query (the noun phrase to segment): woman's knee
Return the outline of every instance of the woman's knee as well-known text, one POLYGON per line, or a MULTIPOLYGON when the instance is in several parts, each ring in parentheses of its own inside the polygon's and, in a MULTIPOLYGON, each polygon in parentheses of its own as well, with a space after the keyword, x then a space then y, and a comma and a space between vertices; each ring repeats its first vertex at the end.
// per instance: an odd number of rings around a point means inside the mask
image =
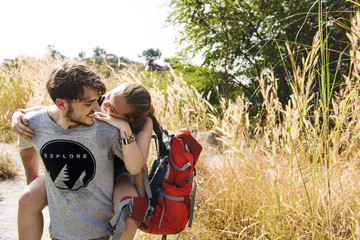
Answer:
POLYGON ((121 198, 125 196, 133 196, 138 197, 138 193, 135 186, 133 182, 128 179, 127 180, 119 181, 115 182, 114 191, 114 197, 118 197, 121 196, 121 198))
POLYGON ((136 231, 138 228, 140 224, 139 222, 135 220, 130 217, 126 217, 125 220, 125 231, 136 231))
POLYGON ((26 188, 22 193, 18 201, 18 207, 19 211, 41 211, 45 208, 47 204, 46 193, 46 189, 45 185, 44 176, 41 176, 36 179, 28 186, 26 188))
POLYGON ((116 183, 115 186, 113 196, 114 211, 116 212, 119 205, 123 197, 130 196, 137 197, 139 196, 134 185, 129 183, 130 184, 124 183, 116 183))

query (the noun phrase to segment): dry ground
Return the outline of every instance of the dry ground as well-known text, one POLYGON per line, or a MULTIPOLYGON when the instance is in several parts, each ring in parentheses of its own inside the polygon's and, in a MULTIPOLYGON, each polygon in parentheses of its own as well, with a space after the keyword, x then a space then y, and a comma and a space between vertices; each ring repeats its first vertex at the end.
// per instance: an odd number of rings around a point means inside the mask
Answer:
MULTIPOLYGON (((15 144, 6 144, 0 143, 0 151, 9 153, 12 160, 14 160, 19 175, 13 179, 4 180, 0 180, 0 212, 3 214, 0 214, 0 240, 17 240, 17 201, 21 193, 26 186, 26 183, 24 173, 19 156, 18 149, 15 144)), ((49 222, 49 218, 47 208, 43 212, 45 220, 44 232, 42 240, 48 240, 49 238, 48 230, 49 222)))

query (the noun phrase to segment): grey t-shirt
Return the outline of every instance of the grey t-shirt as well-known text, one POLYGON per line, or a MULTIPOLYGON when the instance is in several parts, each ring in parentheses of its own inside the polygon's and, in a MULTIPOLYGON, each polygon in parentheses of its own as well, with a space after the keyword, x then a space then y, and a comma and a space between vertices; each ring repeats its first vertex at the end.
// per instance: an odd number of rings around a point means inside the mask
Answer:
POLYGON ((102 237, 110 234, 108 227, 109 221, 113 215, 113 207, 114 165, 114 154, 122 159, 122 153, 119 141, 119 130, 104 122, 96 120, 93 126, 89 127, 81 125, 77 127, 65 130, 53 122, 48 114, 46 109, 28 114, 29 126, 34 131, 35 135, 32 140, 27 140, 19 136, 18 144, 20 148, 29 148, 34 146, 41 157, 46 168, 45 175, 47 198, 50 216, 50 232, 55 238, 63 240, 87 240, 102 237))

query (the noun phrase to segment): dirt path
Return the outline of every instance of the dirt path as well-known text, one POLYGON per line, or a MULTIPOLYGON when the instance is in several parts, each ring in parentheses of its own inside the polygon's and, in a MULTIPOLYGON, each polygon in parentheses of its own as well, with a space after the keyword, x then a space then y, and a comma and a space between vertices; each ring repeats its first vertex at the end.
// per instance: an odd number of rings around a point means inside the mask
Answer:
MULTIPOLYGON (((0 212, 3 214, 0 214, 0 240, 17 240, 17 202, 20 195, 26 186, 25 179, 22 175, 14 180, 10 180, 0 181, 0 192, 1 196, 0 205, 0 212)), ((48 240, 49 238, 48 230, 49 222, 48 209, 46 207, 43 211, 45 222, 44 227, 43 238, 41 239, 48 240)))
MULTIPOLYGON (((6 152, 9 154, 12 160, 16 161, 16 166, 17 166, 19 175, 14 179, 0 181, 0 240, 17 240, 17 204, 19 196, 26 187, 26 183, 23 169, 22 169, 18 151, 17 147, 13 144, 5 144, 0 143, 0 149, 1 153, 6 152)), ((44 229, 43 236, 42 240, 49 240, 49 235, 48 231, 49 223, 49 217, 48 210, 46 207, 43 211, 44 219, 44 229)))

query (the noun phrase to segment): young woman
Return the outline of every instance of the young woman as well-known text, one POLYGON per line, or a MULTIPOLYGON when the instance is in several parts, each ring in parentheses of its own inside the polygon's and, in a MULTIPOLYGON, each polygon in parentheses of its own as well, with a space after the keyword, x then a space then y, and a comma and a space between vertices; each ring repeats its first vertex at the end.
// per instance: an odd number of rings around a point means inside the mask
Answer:
MULTIPOLYGON (((105 95, 101 102, 101 110, 96 117, 97 119, 108 123, 119 129, 123 133, 130 136, 135 133, 135 143, 122 145, 123 159, 131 159, 136 152, 134 151, 140 151, 146 164, 153 127, 151 118, 146 116, 149 112, 153 113, 150 94, 143 86, 137 83, 125 83, 105 95), (133 144, 137 144, 136 148, 133 144)), ((28 186, 22 194, 19 200, 18 215, 18 226, 19 236, 26 236, 26 239, 40 239, 43 231, 43 220, 42 211, 45 207, 47 203, 46 196, 45 179, 44 175, 34 174, 34 177, 27 177, 28 186)), ((115 159, 115 181, 113 199, 115 213, 120 201, 124 196, 136 196, 145 197, 146 195, 141 174, 131 176, 127 171, 121 159, 115 159)), ((26 127, 27 121, 26 117, 23 113, 40 109, 43 107, 35 107, 15 112, 11 119, 12 129, 24 138, 29 139, 33 137, 33 131, 26 127)), ((126 228, 121 239, 133 239, 139 224, 130 218, 126 219, 126 228)))

